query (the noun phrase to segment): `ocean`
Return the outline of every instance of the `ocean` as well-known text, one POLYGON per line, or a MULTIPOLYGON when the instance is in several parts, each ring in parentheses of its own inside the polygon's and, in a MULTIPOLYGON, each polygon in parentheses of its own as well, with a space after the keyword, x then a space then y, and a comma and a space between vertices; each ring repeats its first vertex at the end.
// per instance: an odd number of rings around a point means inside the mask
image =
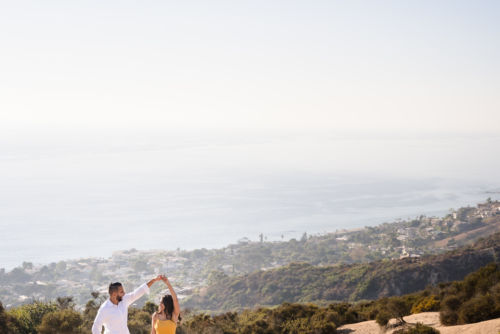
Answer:
POLYGON ((379 224, 424 215, 444 216, 451 209, 483 202, 487 198, 498 199, 500 190, 499 159, 495 153, 500 141, 498 137, 368 137, 296 134, 257 136, 239 134, 202 136, 150 134, 101 134, 96 136, 61 134, 41 134, 40 137, 3 137, 0 146, 0 267, 10 270, 25 261, 40 264, 85 257, 107 257, 117 250, 220 248, 244 238, 257 241, 261 232, 268 241, 300 238, 303 233, 318 234, 379 224))

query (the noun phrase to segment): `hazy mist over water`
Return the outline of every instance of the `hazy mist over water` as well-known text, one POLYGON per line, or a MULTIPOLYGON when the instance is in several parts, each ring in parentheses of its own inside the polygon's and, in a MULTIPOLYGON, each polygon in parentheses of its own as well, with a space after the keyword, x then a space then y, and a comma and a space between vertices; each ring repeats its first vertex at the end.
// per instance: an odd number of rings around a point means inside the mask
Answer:
POLYGON ((0 266, 10 269, 26 261, 45 263, 66 259, 91 256, 106 257, 116 250, 133 248, 142 249, 186 249, 223 247, 245 236, 255 241, 262 232, 271 241, 300 237, 303 232, 314 234, 378 224, 422 214, 443 215, 451 208, 475 204, 489 197, 496 199, 500 190, 498 149, 500 137, 472 135, 396 135, 312 133, 275 133, 254 131, 245 133, 164 134, 111 132, 76 133, 32 133, 24 136, 0 134, 0 266))

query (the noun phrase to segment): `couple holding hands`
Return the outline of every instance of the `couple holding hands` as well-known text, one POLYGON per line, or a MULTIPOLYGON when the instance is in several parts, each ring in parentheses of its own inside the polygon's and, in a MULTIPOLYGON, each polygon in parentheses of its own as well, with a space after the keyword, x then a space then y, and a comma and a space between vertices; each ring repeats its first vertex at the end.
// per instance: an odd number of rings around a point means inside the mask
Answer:
POLYGON ((132 292, 126 294, 121 283, 118 282, 109 284, 109 298, 100 306, 92 327, 92 334, 101 334, 103 325, 105 328, 104 334, 130 334, 127 326, 128 312, 128 307, 146 293, 149 293, 149 289, 155 282, 162 281, 166 284, 171 294, 163 296, 160 302, 158 310, 152 315, 151 334, 174 334, 176 330, 177 322, 180 318, 180 308, 176 294, 167 277, 163 275, 159 275, 148 282, 143 284, 132 292))

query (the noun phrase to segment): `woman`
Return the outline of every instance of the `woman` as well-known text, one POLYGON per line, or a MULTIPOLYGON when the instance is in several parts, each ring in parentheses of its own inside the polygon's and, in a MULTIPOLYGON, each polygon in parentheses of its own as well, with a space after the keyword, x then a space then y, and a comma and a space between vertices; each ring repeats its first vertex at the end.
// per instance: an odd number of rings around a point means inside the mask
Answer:
POLYGON ((180 309, 177 297, 175 292, 168 279, 163 274, 161 278, 165 283, 167 285, 171 295, 165 295, 161 300, 159 306, 158 311, 153 314, 152 319, 152 325, 151 334, 175 334, 176 330, 177 322, 180 318, 179 313, 180 313, 180 309))

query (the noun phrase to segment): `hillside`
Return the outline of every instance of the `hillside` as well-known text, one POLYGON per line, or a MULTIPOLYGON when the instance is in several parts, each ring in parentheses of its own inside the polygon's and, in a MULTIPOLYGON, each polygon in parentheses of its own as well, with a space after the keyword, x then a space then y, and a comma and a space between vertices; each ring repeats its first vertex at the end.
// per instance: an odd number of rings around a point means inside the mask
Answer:
MULTIPOLYGON (((320 306, 309 303, 284 303, 271 308, 265 307, 244 310, 240 312, 229 312, 210 316, 183 308, 181 312, 183 319, 177 330, 177 334, 220 333, 234 334, 251 333, 308 333, 312 334, 349 333, 375 333, 383 330, 408 329, 415 326, 416 321, 437 327, 445 333, 453 334, 462 331, 466 333, 490 333, 490 329, 496 329, 500 315, 500 265, 490 264, 466 276, 464 280, 445 283, 414 293, 398 297, 383 298, 378 300, 354 303, 343 302, 320 306), (421 313, 438 311, 439 316, 435 313, 421 313)), ((34 302, 5 310, 0 300, 0 333, 7 334, 29 333, 36 334, 71 333, 75 334, 88 333, 100 304, 105 300, 102 295, 94 294, 83 310, 77 309, 71 297, 61 297, 49 302, 34 302)), ((128 323, 132 334, 150 333, 150 316, 159 307, 153 303, 146 303, 141 309, 134 306, 129 308, 128 323)), ((432 329, 420 324, 418 333, 437 334, 432 329)))
POLYGON ((500 254, 500 232, 478 241, 474 245, 464 247, 439 255, 435 255, 418 258, 406 258, 395 260, 384 260, 367 263, 326 266, 315 266, 304 263, 294 263, 278 269, 255 272, 251 274, 238 277, 219 276, 216 282, 203 289, 199 289, 197 293, 183 301, 183 305, 189 308, 214 311, 225 311, 242 308, 250 308, 260 305, 276 305, 285 302, 313 302, 321 304, 336 301, 355 301, 407 294, 424 289, 429 285, 462 279, 468 274, 489 263, 498 261, 500 254))

